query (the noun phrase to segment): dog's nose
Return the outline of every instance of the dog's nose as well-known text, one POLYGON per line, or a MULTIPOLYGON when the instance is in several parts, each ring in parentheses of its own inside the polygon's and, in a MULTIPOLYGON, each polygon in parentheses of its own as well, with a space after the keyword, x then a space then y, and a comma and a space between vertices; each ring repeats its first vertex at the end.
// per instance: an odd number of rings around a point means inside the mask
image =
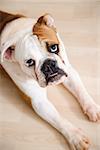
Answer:
POLYGON ((45 76, 45 77, 47 84, 47 86, 49 82, 53 82, 59 80, 61 80, 59 79, 63 76, 66 76, 67 78, 67 75, 63 70, 58 67, 57 61, 50 59, 46 59, 42 65, 41 67, 41 71, 45 76))
POLYGON ((47 77, 51 76, 56 73, 58 69, 56 68, 58 68, 57 65, 57 61, 50 59, 46 59, 42 65, 41 68, 41 70, 45 75, 47 77))

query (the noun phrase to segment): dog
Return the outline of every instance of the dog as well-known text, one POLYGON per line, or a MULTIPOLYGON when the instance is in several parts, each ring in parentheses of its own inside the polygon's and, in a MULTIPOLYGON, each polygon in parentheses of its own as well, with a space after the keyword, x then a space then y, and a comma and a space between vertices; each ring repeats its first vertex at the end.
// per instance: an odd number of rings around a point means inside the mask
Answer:
POLYGON ((43 15, 36 20, 32 18, 29 18, 25 16, 17 14, 11 14, 1 11, 0 12, 0 62, 2 66, 11 78, 21 91, 31 99, 31 103, 33 108, 38 115, 61 133, 66 139, 69 143, 72 150, 88 150, 90 146, 90 141, 81 129, 77 128, 59 114, 56 109, 51 103, 48 99, 46 93, 46 86, 51 85, 62 83, 65 87, 67 89, 76 97, 83 111, 88 117, 92 121, 96 122, 96 121, 100 120, 100 106, 95 103, 91 97, 87 92, 78 74, 72 66, 69 61, 67 57, 65 48, 63 43, 57 31, 54 20, 52 16, 48 14, 43 15))

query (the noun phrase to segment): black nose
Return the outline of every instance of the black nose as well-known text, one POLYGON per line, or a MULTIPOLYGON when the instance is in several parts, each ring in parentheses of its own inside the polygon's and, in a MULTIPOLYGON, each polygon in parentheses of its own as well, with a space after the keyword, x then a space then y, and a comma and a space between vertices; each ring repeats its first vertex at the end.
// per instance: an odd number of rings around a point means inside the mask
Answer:
POLYGON ((45 76, 45 77, 47 84, 47 86, 49 82, 53 82, 59 80, 63 75, 67 77, 67 75, 63 70, 58 67, 57 61, 50 59, 46 59, 42 65, 41 68, 41 70, 45 76))
POLYGON ((57 72, 58 68, 57 65, 57 61, 50 59, 46 59, 41 67, 41 71, 45 74, 46 77, 48 77, 57 72))

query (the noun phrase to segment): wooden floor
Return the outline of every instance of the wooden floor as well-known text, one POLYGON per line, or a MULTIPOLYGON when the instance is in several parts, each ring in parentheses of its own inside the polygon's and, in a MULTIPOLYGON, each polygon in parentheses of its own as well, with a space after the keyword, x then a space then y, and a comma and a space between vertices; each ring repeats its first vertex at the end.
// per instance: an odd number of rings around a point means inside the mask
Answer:
MULTIPOLYGON (((0 9, 5 11, 12 12, 17 13, 15 12, 22 13, 28 16, 37 18, 39 16, 47 12, 51 13, 54 17, 56 21, 56 24, 63 40, 65 44, 68 55, 70 61, 79 73, 88 91, 92 96, 96 103, 100 104, 100 0, 38 0, 0 0, 0 9)), ((51 127, 36 115, 29 105, 25 102, 21 96, 19 91, 1 67, 0 72, 0 150, 69 150, 68 146, 63 136, 59 134, 56 130, 51 127)), ((87 117, 85 117, 80 108, 74 97, 60 85, 57 87, 48 87, 48 95, 50 99, 54 104, 60 113, 74 124, 79 127, 83 129, 91 140, 93 144, 93 150, 100 150, 100 123, 93 123, 88 121, 87 117)))

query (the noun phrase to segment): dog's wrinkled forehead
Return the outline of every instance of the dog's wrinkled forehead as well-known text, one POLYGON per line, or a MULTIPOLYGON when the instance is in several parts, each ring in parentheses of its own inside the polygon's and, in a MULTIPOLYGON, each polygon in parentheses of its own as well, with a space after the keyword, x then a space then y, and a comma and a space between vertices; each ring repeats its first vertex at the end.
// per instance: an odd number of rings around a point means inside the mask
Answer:
POLYGON ((40 41, 41 40, 48 41, 48 42, 53 43, 59 44, 59 42, 56 33, 57 35, 55 25, 54 26, 54 21, 52 17, 49 15, 47 14, 39 18, 36 24, 34 25, 33 30, 33 34, 37 35, 40 41))

